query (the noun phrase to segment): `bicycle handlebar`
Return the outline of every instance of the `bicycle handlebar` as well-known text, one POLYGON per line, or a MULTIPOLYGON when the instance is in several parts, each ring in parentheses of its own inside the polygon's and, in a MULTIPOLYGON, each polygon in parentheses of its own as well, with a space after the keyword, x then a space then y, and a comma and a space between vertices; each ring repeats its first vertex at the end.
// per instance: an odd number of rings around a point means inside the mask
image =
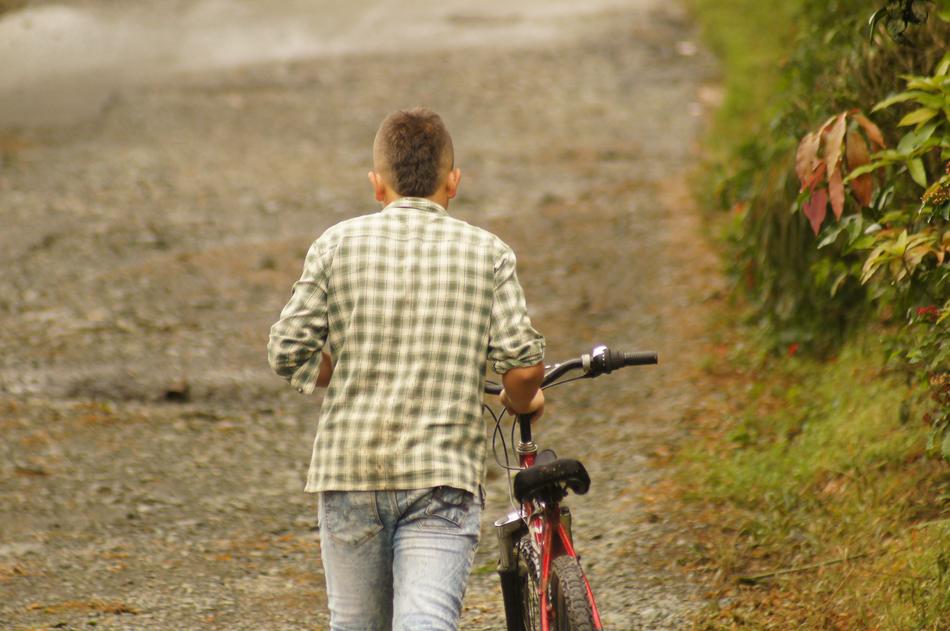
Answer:
MULTIPOLYGON (((657 353, 652 351, 627 353, 619 351, 611 351, 607 346, 597 346, 590 353, 546 368, 545 374, 541 385, 542 389, 552 384, 559 378, 568 372, 581 368, 584 372, 583 378, 594 378, 621 368, 629 366, 649 365, 658 363, 657 353)), ((487 394, 499 394, 503 388, 500 384, 486 382, 484 389, 487 394)))

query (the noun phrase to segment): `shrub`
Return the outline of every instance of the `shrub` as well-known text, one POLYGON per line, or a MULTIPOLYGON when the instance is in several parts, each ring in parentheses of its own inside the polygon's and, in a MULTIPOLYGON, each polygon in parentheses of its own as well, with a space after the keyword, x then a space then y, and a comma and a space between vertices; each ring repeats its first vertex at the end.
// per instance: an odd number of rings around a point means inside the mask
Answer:
MULTIPOLYGON (((878 34, 873 44, 866 39, 867 4, 863 2, 823 2, 805 0, 799 5, 797 45, 785 65, 784 89, 779 94, 775 111, 765 131, 740 146, 717 190, 720 203, 737 211, 731 239, 737 253, 732 273, 755 305, 761 322, 771 331, 776 348, 795 343, 817 354, 832 353, 851 329, 867 321, 880 303, 871 288, 861 283, 861 275, 852 273, 859 256, 845 256, 827 247, 815 249, 809 219, 796 211, 804 203, 794 169, 798 140, 831 112, 868 107, 899 87, 902 74, 922 75, 931 71, 943 53, 950 35, 950 26, 934 16, 922 27, 906 35, 912 46, 901 46, 878 34)), ((898 121, 892 109, 884 109, 875 116, 883 129, 893 129, 898 121)), ((873 204, 893 204, 904 191, 898 189, 885 194, 883 186, 873 204)), ((850 235, 858 228, 849 221, 850 235)))

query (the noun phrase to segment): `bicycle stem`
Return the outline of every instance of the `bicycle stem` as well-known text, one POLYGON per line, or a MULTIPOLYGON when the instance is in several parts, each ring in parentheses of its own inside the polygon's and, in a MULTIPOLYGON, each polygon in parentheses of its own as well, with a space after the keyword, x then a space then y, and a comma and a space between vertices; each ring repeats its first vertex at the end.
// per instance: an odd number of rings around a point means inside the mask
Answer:
POLYGON ((519 425, 521 439, 515 450, 523 461, 525 457, 530 455, 531 462, 525 466, 531 466, 534 460, 533 455, 537 453, 538 447, 536 443, 532 440, 531 425, 531 414, 524 415, 520 414, 516 417, 519 425))

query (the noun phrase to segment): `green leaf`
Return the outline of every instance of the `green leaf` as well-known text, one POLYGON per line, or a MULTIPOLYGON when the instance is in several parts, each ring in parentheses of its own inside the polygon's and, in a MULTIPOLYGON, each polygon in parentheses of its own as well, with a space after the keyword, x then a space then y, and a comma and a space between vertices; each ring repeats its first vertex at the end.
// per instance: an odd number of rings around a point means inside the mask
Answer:
POLYGON ((887 247, 886 243, 875 248, 866 260, 862 270, 860 282, 865 285, 871 278, 882 264, 886 262, 885 254, 887 247))
POLYGON ((879 213, 888 207, 894 195, 895 186, 892 184, 884 187, 878 191, 872 203, 872 208, 879 213))
POLYGON ((837 223, 833 228, 829 226, 829 228, 825 230, 826 234, 818 244, 816 248, 820 249, 834 243, 837 239, 837 238, 845 228, 844 223, 837 223))
POLYGON ((888 150, 879 151, 872 155, 876 162, 882 165, 886 164, 889 162, 897 162, 902 161, 906 158, 906 154, 901 153, 895 149, 886 149, 888 150))
POLYGON ((846 281, 849 275, 847 271, 839 274, 833 282, 830 290, 830 294, 833 298, 835 296, 846 281))
POLYGON ((914 100, 921 105, 927 107, 939 110, 944 107, 944 96, 939 94, 934 94, 922 92, 914 100))
POLYGON ((939 91, 943 85, 940 77, 930 77, 908 76, 903 77, 908 81, 907 86, 909 89, 914 90, 939 91))
POLYGON ((884 161, 877 161, 858 167, 850 172, 844 180, 845 184, 862 175, 872 172, 888 163, 884 161))
MULTIPOLYGON (((947 75, 950 70, 950 51, 944 55, 944 57, 938 65, 934 73, 937 76, 943 76, 947 75)), ((946 13, 950 16, 950 10, 946 13)), ((943 17, 942 13, 940 17, 943 17)))
POLYGON ((895 254, 902 254, 906 250, 909 239, 909 235, 906 229, 899 234, 897 241, 892 243, 891 248, 891 252, 895 254))
POLYGON ((941 454, 945 460, 950 460, 950 432, 945 432, 941 445, 941 454))
POLYGON ((931 108, 923 107, 912 112, 903 117, 897 126, 905 126, 916 125, 927 121, 936 116, 940 111, 931 108))
POLYGON ((862 235, 849 244, 847 252, 868 250, 873 246, 876 241, 875 237, 872 235, 862 235))
POLYGON ((871 111, 873 113, 891 106, 895 104, 908 101, 916 98, 920 95, 925 95, 929 93, 921 91, 906 91, 891 96, 881 101, 874 106, 871 111))
POLYGON ((926 189, 927 187, 927 179, 922 160, 919 158, 914 158, 907 163, 909 172, 912 178, 917 184, 926 189))
POLYGON ((848 241, 849 245, 853 245, 856 240, 861 236, 863 224, 863 217, 858 213, 847 218, 844 222, 846 226, 848 235, 848 241))
POLYGON ((933 135, 938 125, 937 121, 923 126, 915 132, 918 139, 922 142, 929 140, 933 135))
POLYGON ((928 140, 932 137, 938 125, 936 121, 923 126, 916 130, 909 132, 902 137, 898 144, 897 149, 899 153, 907 154, 912 152, 919 148, 928 140))
POLYGON ((908 220, 907 213, 902 210, 897 210, 895 211, 891 211, 887 213, 878 220, 880 224, 891 224, 895 223, 906 224, 908 220))
POLYGON ((932 137, 924 142, 907 156, 905 157, 915 157, 920 156, 928 152, 933 148, 942 146, 946 142, 950 142, 950 137, 944 139, 937 137, 932 137))

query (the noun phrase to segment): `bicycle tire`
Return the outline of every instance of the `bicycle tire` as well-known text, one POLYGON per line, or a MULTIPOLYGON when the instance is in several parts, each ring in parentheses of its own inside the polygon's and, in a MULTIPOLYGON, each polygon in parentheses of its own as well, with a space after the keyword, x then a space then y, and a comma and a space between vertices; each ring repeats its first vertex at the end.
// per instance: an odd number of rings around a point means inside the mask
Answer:
POLYGON ((531 541, 530 535, 525 534, 519 541, 516 547, 518 554, 518 567, 520 592, 522 608, 523 631, 541 631, 539 585, 540 563, 531 541))
POLYGON ((564 555, 556 558, 551 563, 551 596, 553 600, 554 622, 553 628, 557 631, 594 631, 595 627, 591 604, 589 600, 585 582, 581 567, 576 558, 564 555))
MULTIPOLYGON (((568 556, 560 556, 552 560, 551 569, 551 580, 548 593, 553 614, 552 631, 595 631, 592 609, 581 568, 576 558, 568 556)), ((540 574, 540 564, 531 542, 530 535, 525 535, 517 545, 519 564, 520 587, 522 600, 523 623, 525 631, 541 631, 539 586, 540 574)))

